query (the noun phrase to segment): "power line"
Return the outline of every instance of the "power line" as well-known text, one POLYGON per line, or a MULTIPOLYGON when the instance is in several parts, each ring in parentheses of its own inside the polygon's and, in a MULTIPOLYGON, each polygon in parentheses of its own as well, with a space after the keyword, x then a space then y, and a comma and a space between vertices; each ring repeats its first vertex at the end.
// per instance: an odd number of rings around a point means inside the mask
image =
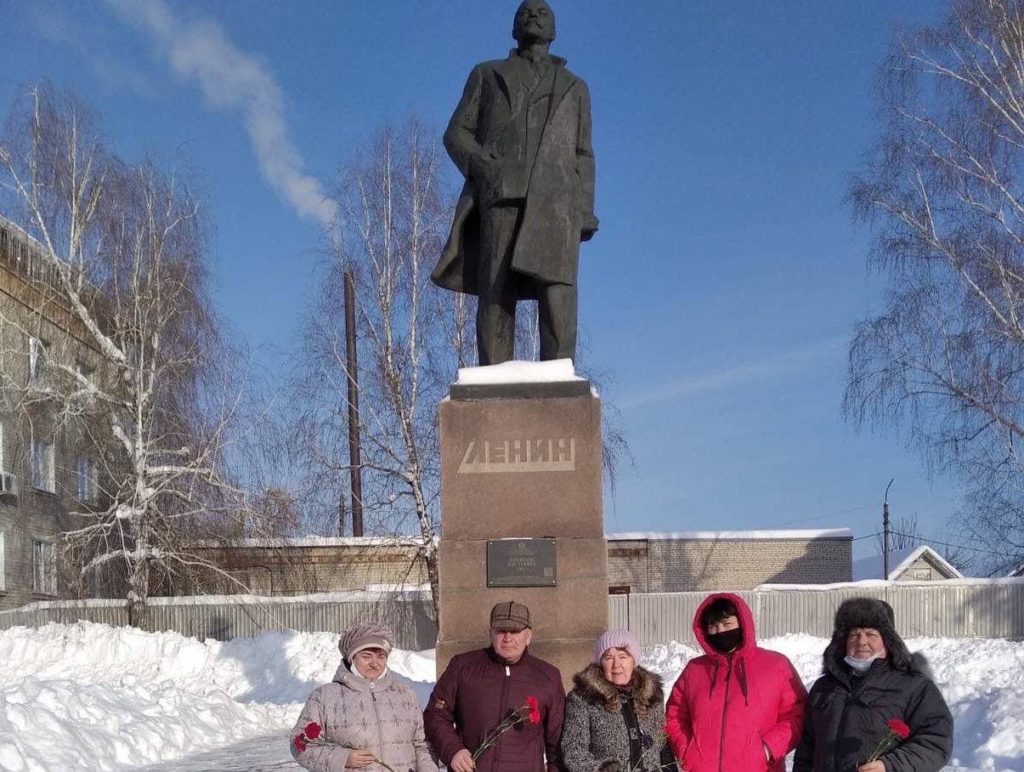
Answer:
POLYGON ((995 551, 995 550, 979 548, 961 544, 956 544, 927 538, 921 536, 898 533, 898 535, 909 538, 913 538, 925 543, 948 547, 955 549, 963 549, 996 556, 1005 556, 1005 553, 995 551))
POLYGON ((796 524, 817 521, 852 513, 872 509, 877 505, 871 504, 846 509, 829 513, 822 514, 804 518, 788 520, 777 524, 780 527, 796 524))
MULTIPOLYGON (((932 539, 915 534, 908 534, 890 530, 890 534, 912 539, 929 544, 942 546, 951 548, 968 550, 998 557, 1006 557, 1005 553, 1000 552, 990 549, 979 548, 961 544, 956 544, 932 539)), ((881 535, 882 531, 877 531, 873 533, 853 538, 853 542, 876 537, 881 535)))

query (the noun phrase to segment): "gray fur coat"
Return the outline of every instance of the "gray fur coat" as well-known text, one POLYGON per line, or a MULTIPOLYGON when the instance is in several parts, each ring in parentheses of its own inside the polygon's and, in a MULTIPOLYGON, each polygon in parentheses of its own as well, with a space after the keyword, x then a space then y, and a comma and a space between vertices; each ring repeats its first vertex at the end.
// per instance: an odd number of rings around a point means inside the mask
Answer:
MULTIPOLYGON (((561 744, 564 764, 568 772, 626 772, 629 768, 630 745, 621 703, 622 697, 618 689, 605 678, 600 667, 593 664, 574 676, 574 687, 567 697, 561 744)), ((659 676, 641 667, 637 667, 634 674, 633 703, 642 735, 643 752, 638 770, 660 770, 667 759, 671 763, 671 754, 666 749, 664 696, 662 683, 659 676)))

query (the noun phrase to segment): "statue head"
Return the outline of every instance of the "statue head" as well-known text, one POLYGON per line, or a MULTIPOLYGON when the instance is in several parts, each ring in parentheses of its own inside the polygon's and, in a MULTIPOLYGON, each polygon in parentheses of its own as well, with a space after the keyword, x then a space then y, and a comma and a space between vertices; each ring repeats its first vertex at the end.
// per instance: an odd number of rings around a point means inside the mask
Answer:
POLYGON ((513 37, 521 47, 536 43, 551 43, 555 38, 555 14, 545 0, 523 0, 516 12, 513 25, 513 37))

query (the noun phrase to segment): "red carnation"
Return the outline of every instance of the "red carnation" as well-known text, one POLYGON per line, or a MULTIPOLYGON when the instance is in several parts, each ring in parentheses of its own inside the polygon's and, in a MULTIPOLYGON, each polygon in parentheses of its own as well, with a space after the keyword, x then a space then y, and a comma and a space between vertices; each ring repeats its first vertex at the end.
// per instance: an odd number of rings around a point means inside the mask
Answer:
POLYGON ((293 742, 295 747, 300 753, 305 751, 307 747, 304 734, 299 734, 294 738, 293 742))
POLYGON ((526 696, 526 705, 529 709, 528 721, 532 724, 537 724, 541 722, 541 717, 537 698, 532 696, 526 696))
POLYGON ((510 708, 502 720, 486 734, 482 742, 471 755, 474 762, 485 752, 492 747, 503 733, 513 728, 518 727, 524 722, 535 724, 540 723, 541 717, 537 697, 527 696, 525 700, 525 704, 517 708, 510 708))
POLYGON ((880 757, 891 750, 910 737, 911 733, 911 729, 905 722, 897 718, 887 720, 886 724, 888 732, 879 742, 872 753, 866 761, 869 762, 877 761, 880 757))
POLYGON ((320 725, 314 722, 311 722, 304 727, 303 734, 310 740, 315 740, 320 735, 321 731, 320 725))
POLYGON ((908 739, 911 733, 910 727, 905 723, 902 720, 893 718, 886 723, 891 732, 902 740, 908 739))

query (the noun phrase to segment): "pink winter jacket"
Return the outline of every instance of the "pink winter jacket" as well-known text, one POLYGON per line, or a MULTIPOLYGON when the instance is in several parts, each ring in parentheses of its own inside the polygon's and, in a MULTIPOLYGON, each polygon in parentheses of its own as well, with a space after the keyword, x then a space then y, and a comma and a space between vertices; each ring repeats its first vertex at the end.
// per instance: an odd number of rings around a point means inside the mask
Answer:
POLYGON ((742 597, 727 593, 717 593, 706 598, 697 610, 693 624, 694 635, 706 654, 689 661, 672 689, 666 708, 666 733, 673 751, 687 772, 785 772, 784 759, 800 739, 806 690, 790 662, 784 655, 757 647, 753 617, 742 597), (717 598, 726 598, 736 606, 744 640, 737 650, 727 655, 720 654, 710 647, 700 620, 705 608, 717 598))

